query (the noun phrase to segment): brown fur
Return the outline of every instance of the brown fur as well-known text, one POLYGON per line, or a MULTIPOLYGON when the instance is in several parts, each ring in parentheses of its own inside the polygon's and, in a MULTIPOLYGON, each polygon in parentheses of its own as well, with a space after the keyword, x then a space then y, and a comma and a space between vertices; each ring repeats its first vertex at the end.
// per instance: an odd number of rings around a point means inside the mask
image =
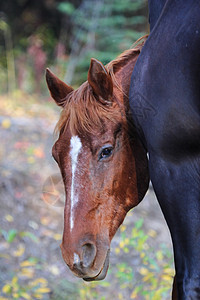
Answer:
MULTIPOLYGON (((87 131, 92 133, 94 128, 99 128, 106 119, 115 122, 119 119, 120 114, 122 113, 120 103, 116 101, 111 105, 105 105, 100 102, 96 100, 91 88, 87 80, 75 91, 72 92, 62 101, 66 103, 62 112, 59 120, 56 127, 56 131, 58 132, 65 127, 69 127, 72 133, 87 131)), ((118 82, 117 82, 115 74, 134 56, 138 55, 142 48, 144 43, 144 41, 133 48, 128 50, 124 52, 120 55, 114 60, 107 64, 106 67, 116 87, 123 93, 125 97, 128 97, 121 88, 118 82)), ((146 36, 142 39, 145 40, 146 36)))
POLYGON ((75 91, 69 95, 66 101, 66 104, 61 114, 60 120, 59 120, 55 129, 59 131, 65 127, 69 127, 72 133, 74 134, 77 132, 93 132, 93 128, 97 128, 102 126, 103 120, 109 119, 110 120, 118 120, 117 115, 119 114, 119 110, 117 111, 114 109, 111 110, 109 106, 104 105, 96 100, 88 83, 89 82, 85 82, 75 91))

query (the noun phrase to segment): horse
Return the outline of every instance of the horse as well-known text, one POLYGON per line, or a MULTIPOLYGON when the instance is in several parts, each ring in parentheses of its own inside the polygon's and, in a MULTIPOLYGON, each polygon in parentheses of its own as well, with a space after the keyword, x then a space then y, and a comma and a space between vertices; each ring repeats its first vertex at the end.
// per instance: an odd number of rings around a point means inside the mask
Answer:
POLYGON ((200 57, 199 53, 200 45, 200 2, 193 0, 161 0, 157 1, 149 0, 150 22, 151 31, 133 70, 129 94, 129 101, 135 126, 141 141, 149 156, 149 172, 153 187, 169 228, 173 242, 176 278, 174 285, 174 299, 184 300, 189 299, 195 300, 200 299, 200 57))
POLYGON ((99 61, 92 57, 88 73, 88 79, 76 90, 62 81, 47 68, 46 73, 46 80, 51 96, 62 109, 61 115, 57 125, 59 136, 52 149, 52 154, 60 169, 65 187, 66 199, 64 210, 64 227, 61 248, 62 255, 64 260, 74 274, 86 281, 105 279, 109 264, 109 252, 111 240, 130 209, 136 206, 143 198, 149 186, 149 178, 147 154, 138 136, 133 123, 130 111, 128 95, 132 71, 143 46, 144 41, 133 48, 126 51, 105 66, 99 61))

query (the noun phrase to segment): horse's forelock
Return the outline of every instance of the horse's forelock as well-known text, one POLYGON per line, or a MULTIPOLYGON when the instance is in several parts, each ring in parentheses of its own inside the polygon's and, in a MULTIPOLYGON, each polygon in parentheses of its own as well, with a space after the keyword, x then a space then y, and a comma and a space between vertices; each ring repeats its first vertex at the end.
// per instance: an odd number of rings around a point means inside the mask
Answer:
POLYGON ((64 128, 69 127, 70 131, 74 135, 80 132, 92 133, 95 129, 99 128, 101 129, 106 120, 110 120, 114 122, 119 121, 119 117, 121 116, 119 107, 115 102, 110 106, 105 105, 101 103, 97 100, 93 94, 88 82, 86 82, 82 85, 75 91, 66 99, 66 103, 63 109, 59 120, 56 126, 56 132, 60 132, 64 128))

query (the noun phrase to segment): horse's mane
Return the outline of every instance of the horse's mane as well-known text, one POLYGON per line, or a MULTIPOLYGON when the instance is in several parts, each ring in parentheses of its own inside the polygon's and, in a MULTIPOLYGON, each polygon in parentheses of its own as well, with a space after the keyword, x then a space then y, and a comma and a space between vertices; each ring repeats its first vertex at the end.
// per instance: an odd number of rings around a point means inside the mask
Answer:
POLYGON ((128 62, 130 58, 132 58, 134 54, 140 53, 142 48, 148 37, 148 35, 145 35, 137 40, 132 46, 131 48, 125 51, 121 54, 115 59, 108 63, 106 66, 111 76, 113 81, 119 89, 119 86, 115 78, 115 73, 123 66, 128 62))
MULTIPOLYGON (((105 120, 110 120, 113 122, 117 122, 121 115, 121 111, 119 106, 117 102, 113 102, 111 106, 102 104, 100 101, 97 101, 87 80, 76 90, 72 92, 67 96, 65 100, 65 104, 63 109, 59 120, 56 126, 56 132, 59 132, 68 125, 72 134, 76 134, 78 132, 93 132, 94 128, 102 128, 103 130, 105 120)), ((139 52, 140 52, 143 46, 146 39, 146 35, 145 37, 141 38, 135 43, 133 44, 133 48, 127 50, 120 55, 114 60, 107 64, 106 67, 113 81, 114 85, 123 93, 120 87, 115 78, 115 73, 128 62, 130 58, 131 58, 139 52), (141 44, 135 45, 142 40, 143 40, 141 44)))

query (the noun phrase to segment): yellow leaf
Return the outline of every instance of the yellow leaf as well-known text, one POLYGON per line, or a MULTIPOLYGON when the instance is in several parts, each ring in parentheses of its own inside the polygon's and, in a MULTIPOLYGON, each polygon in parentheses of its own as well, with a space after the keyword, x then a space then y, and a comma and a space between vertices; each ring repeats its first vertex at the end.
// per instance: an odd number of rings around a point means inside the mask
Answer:
POLYGON ((148 281, 152 276, 153 278, 153 274, 154 273, 150 272, 148 274, 143 277, 142 281, 144 282, 148 281))
POLYGON ((31 286, 37 286, 38 284, 42 284, 42 286, 46 286, 48 283, 48 281, 44 278, 39 278, 35 279, 35 280, 31 282, 31 286))
POLYGON ((143 252, 141 252, 140 255, 141 258, 144 258, 145 257, 145 253, 143 252))
POLYGON ((155 238, 157 236, 157 232, 155 230, 151 229, 148 231, 148 235, 153 238, 155 238))
POLYGON ((125 225, 121 225, 120 230, 122 232, 124 232, 126 230, 126 226, 125 225))
POLYGON ((3 120, 1 124, 4 129, 6 129, 10 128, 11 124, 11 123, 10 119, 7 118, 3 120))
POLYGON ((7 214, 5 217, 5 219, 9 222, 13 222, 14 219, 13 218, 11 215, 7 214))
POLYGON ((35 292, 34 297, 34 298, 38 299, 42 299, 43 296, 40 294, 36 294, 35 292))
POLYGON ((131 299, 135 299, 137 295, 137 294, 134 290, 131 295, 131 299))
POLYGON ((156 291, 153 297, 153 300, 160 300, 161 298, 162 290, 157 290, 159 291, 156 291))
POLYGON ((141 269, 140 267, 139 273, 142 275, 147 275, 149 273, 148 269, 147 269, 143 267, 141 269))
POLYGON ((28 293, 22 292, 21 295, 23 298, 28 300, 32 298, 31 297, 28 293))
POLYGON ((135 299, 136 298, 138 294, 141 289, 138 285, 133 291, 131 295, 131 299, 135 299))
POLYGON ((118 293, 118 298, 119 300, 123 300, 123 296, 122 293, 118 293))
POLYGON ((19 294, 17 293, 13 293, 12 296, 17 299, 19 299, 19 294))
MULTIPOLYGON (((10 259, 10 256, 7 254, 0 254, 0 258, 10 259)), ((1 300, 1 299, 0 298, 0 300, 1 300)))
POLYGON ((124 241, 120 241, 119 245, 121 249, 122 248, 123 248, 125 244, 124 241))
POLYGON ((125 245, 128 245, 129 243, 129 239, 127 238, 126 237, 124 241, 125 245))
POLYGON ((51 290, 49 288, 45 287, 41 288, 39 288, 34 292, 39 293, 49 293, 51 290))
POLYGON ((163 255, 162 250, 161 252, 160 250, 156 252, 156 256, 158 260, 158 261, 162 261, 163 259, 163 255))
POLYGON ((27 160, 29 164, 31 164, 35 163, 35 158, 32 156, 30 156, 30 158, 29 156, 27 160))
POLYGON ((124 266, 120 266, 119 268, 120 272, 124 272, 125 271, 125 267, 124 266))
POLYGON ((172 281, 172 276, 163 274, 161 277, 163 280, 168 281, 172 281))
POLYGON ((55 240, 61 240, 62 239, 62 235, 60 234, 54 234, 53 237, 55 240))
POLYGON ((21 269, 21 272, 20 272, 22 276, 24 276, 28 278, 32 278, 34 274, 34 270, 32 269, 26 268, 21 269))
POLYGON ((33 262, 32 260, 32 262, 27 260, 20 263, 21 268, 22 267, 26 267, 33 266, 37 263, 35 262, 33 262))
POLYGON ((165 268, 164 271, 164 273, 169 274, 169 275, 174 276, 174 274, 175 272, 173 268, 165 268))
POLYGON ((118 248, 115 248, 115 253, 118 254, 120 253, 120 248, 116 247, 118 248))
POLYGON ((15 257, 19 257, 23 255, 25 250, 25 247, 23 245, 19 245, 17 250, 14 251, 13 254, 15 257))
POLYGON ((85 299, 86 292, 87 293, 85 289, 80 289, 80 294, 83 300, 84 299, 85 299), (83 297, 84 297, 84 298, 83 298, 83 297))
POLYGON ((129 253, 129 248, 126 247, 122 250, 126 253, 129 253))
POLYGON ((11 290, 11 286, 8 284, 7 284, 3 286, 2 291, 2 292, 6 294, 10 292, 11 290))
POLYGON ((18 279, 15 275, 12 280, 12 285, 16 285, 17 281, 18 283, 18 279))
POLYGON ((51 221, 51 219, 47 217, 43 216, 44 217, 41 217, 40 221, 42 225, 49 225, 49 224, 51 221))

